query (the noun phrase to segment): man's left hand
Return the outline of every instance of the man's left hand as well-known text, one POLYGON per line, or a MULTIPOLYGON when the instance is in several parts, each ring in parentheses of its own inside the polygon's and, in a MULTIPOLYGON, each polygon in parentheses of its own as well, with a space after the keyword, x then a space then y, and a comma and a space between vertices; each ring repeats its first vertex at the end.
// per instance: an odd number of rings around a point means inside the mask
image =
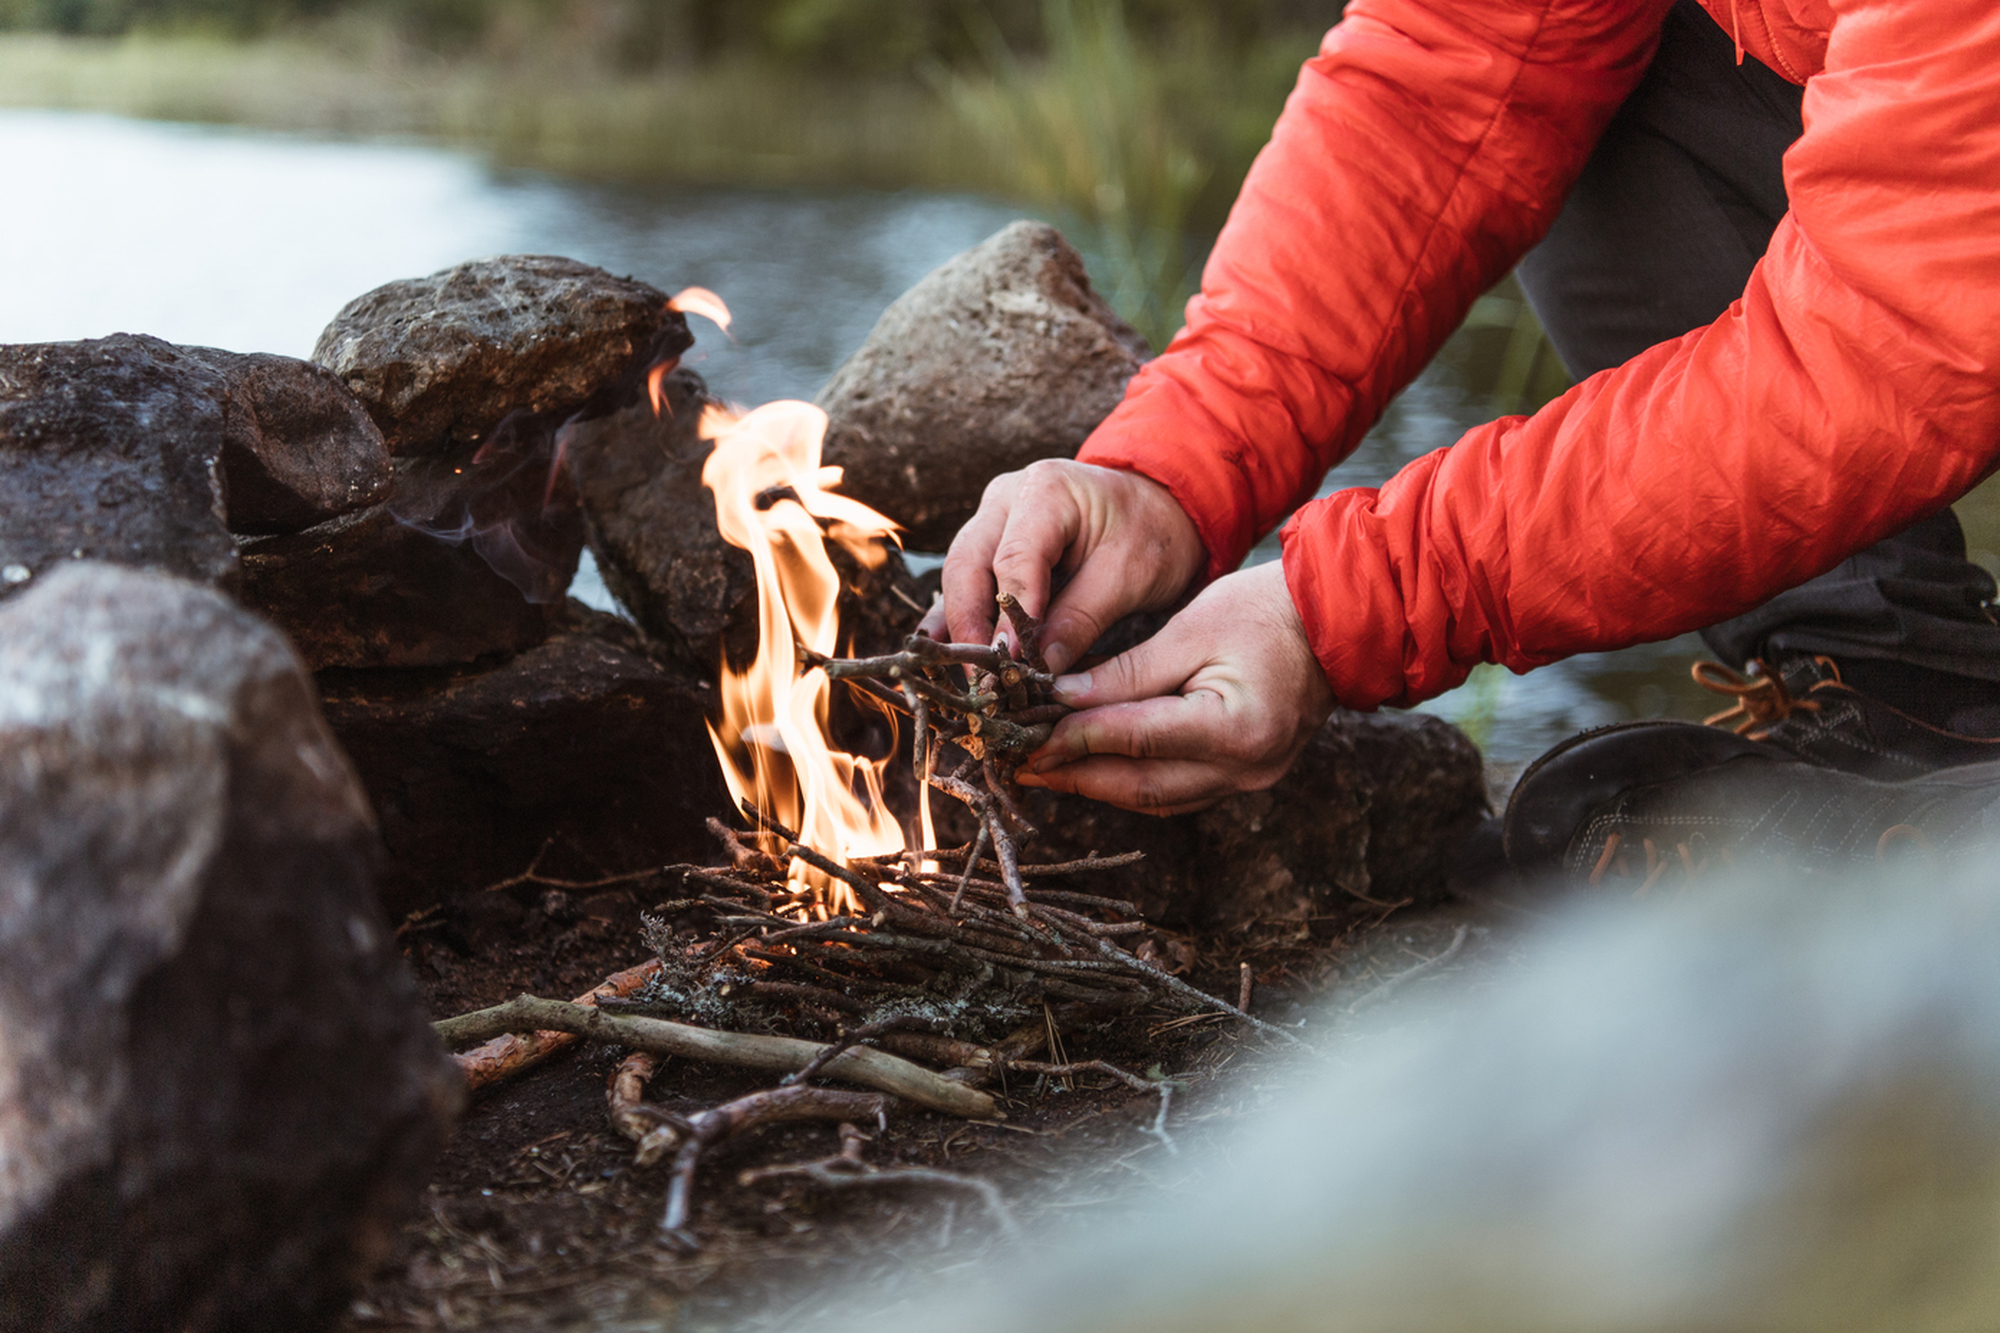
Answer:
POLYGON ((1112 660, 1058 681, 1058 699, 1081 711, 1066 718, 1016 775, 1021 784, 1083 795, 1136 811, 1167 815, 1198 809, 1233 793, 1267 788, 1281 779, 1336 702, 1310 647, 1278 561, 1216 580, 1151 639, 1112 660))

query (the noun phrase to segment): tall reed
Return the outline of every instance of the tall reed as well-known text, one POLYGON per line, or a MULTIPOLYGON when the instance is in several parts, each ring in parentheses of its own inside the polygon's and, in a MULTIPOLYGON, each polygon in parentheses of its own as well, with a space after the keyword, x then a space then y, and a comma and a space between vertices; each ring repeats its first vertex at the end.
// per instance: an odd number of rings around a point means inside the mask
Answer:
POLYGON ((1218 168, 1171 113, 1171 91, 1161 62, 1138 47, 1119 0, 1043 0, 1046 55, 1032 62, 1014 51, 980 10, 972 17, 987 68, 976 75, 934 68, 934 85, 1013 177, 1014 192, 1056 213, 1097 262, 1098 278, 1113 306, 1158 348, 1178 327, 1181 306, 1195 285, 1202 246, 1190 234, 1193 206, 1218 168))

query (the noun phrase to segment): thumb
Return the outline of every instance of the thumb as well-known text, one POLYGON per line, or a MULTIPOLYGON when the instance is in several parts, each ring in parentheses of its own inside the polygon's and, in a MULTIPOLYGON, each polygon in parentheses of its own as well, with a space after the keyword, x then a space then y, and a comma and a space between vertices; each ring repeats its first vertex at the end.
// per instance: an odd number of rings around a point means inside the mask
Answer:
POLYGON ((1177 617, 1154 636, 1122 654, 1083 672, 1061 676, 1054 682, 1057 700, 1079 710, 1175 695, 1203 664, 1207 654, 1194 650, 1177 617))

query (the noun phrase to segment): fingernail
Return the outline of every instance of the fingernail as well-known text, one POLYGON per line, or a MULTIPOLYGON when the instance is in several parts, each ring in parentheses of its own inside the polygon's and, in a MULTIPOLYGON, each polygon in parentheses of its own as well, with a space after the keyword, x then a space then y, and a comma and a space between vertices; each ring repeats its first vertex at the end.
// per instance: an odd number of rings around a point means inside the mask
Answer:
POLYGON ((1035 771, 1031 768, 1023 768, 1014 774, 1014 781, 1020 786, 1041 788, 1046 785, 1035 771))
POLYGON ((1066 696, 1070 698, 1080 698, 1089 694, 1092 683, 1091 673, 1083 672, 1070 675, 1058 676, 1053 687, 1058 696, 1066 696))

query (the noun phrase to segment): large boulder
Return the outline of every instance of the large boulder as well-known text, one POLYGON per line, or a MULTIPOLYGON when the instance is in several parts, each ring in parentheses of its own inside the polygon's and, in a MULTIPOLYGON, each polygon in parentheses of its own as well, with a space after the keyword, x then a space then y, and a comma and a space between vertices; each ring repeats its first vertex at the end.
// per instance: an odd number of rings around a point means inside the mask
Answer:
POLYGON ((714 857, 704 820, 731 810, 705 723, 714 706, 712 687, 656 658, 630 624, 571 603, 566 621, 548 641, 490 669, 427 672, 329 671, 320 676, 328 721, 357 766, 377 811, 390 858, 382 877, 382 897, 394 915, 514 876, 538 861, 543 872, 579 878, 714 857))
MULTIPOLYGON (((714 495, 702 485, 701 474, 712 447, 698 432, 703 409, 712 403, 701 377, 681 368, 662 380, 663 409, 656 415, 647 401, 568 428, 565 437, 570 473, 579 494, 591 548, 608 587, 645 631, 690 669, 714 678, 726 652, 732 663, 747 664, 757 648, 758 608, 754 571, 749 554, 727 543, 717 529, 714 495)), ((877 569, 866 569, 836 547, 829 551, 842 578, 841 622, 859 653, 893 651, 921 616, 918 588, 895 550, 877 569)))
POLYGON ((334 372, 367 407, 396 456, 438 454, 482 442, 507 417, 516 411, 558 420, 582 407, 602 386, 623 376, 637 359, 679 355, 690 343, 683 317, 666 309, 667 296, 651 286, 569 259, 544 256, 505 256, 468 262, 423 278, 391 282, 358 298, 342 309, 318 339, 312 359, 334 372))
POLYGON ((216 586, 233 587, 239 570, 231 532, 268 532, 317 523, 387 496, 390 461, 376 429, 353 399, 325 370, 289 358, 178 347, 151 337, 122 334, 90 341, 0 347, 0 596, 17 589, 59 561, 89 559, 162 570, 216 586))
POLYGON ((360 788, 317 711, 310 682, 281 636, 216 593, 165 576, 79 562, 51 573, 0 609, 0 1261, 0 1328, 45 1330, 323 1328, 340 1315, 356 1277, 383 1254, 441 1141, 463 1089, 431 1033, 373 896, 374 826, 360 788))
MULTIPOLYGON (((1361 916, 1378 916, 1389 906, 1426 905, 1443 899, 1451 856, 1488 809, 1481 754, 1455 726, 1425 714, 1358 714, 1338 709, 1312 740, 1287 776, 1270 789, 1231 796, 1202 811, 1162 819, 1048 791, 1023 791, 1021 806, 1040 834, 1025 849, 1035 862, 1144 851, 1144 862, 1091 876, 1091 891, 1132 901, 1155 923, 1223 930, 1257 929, 1295 936, 1332 936, 1361 916)), ((955 801, 934 800, 943 840, 969 841, 975 827, 955 801)))
POLYGON ((1121 400, 1127 382, 1149 355, 1144 341, 1092 289, 1081 259, 1053 227, 1021 220, 938 268, 888 307, 861 348, 838 370, 816 399, 832 419, 825 462, 845 468, 843 490, 904 525, 911 548, 940 552, 974 510, 989 479, 1041 459, 1073 457, 1084 440, 1121 400))

